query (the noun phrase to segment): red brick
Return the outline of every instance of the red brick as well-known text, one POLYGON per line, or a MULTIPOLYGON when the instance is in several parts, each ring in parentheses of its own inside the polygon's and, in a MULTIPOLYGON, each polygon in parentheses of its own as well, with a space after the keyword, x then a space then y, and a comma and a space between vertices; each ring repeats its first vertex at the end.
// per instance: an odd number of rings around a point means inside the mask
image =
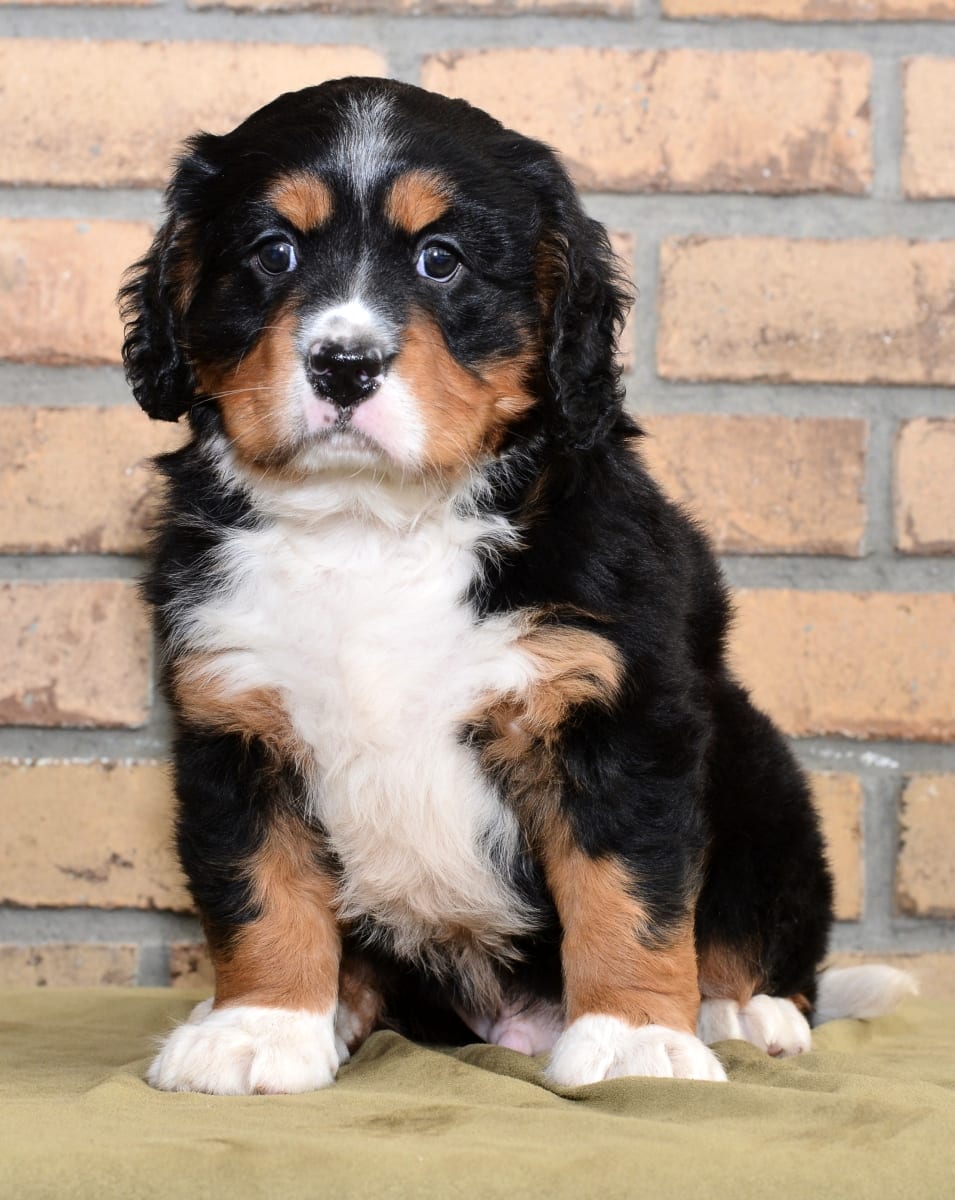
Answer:
POLYGON ((901 842, 896 875, 896 900, 899 911, 914 917, 955 918, 955 775, 927 774, 915 776, 908 781, 903 793, 901 809, 901 842))
POLYGON ((348 46, 297 46, 251 43, 92 41, 17 38, 0 41, 0 78, 6 81, 0 111, 4 135, 0 148, 0 183, 106 186, 156 186, 164 183, 180 141, 198 129, 223 134, 276 95, 343 75, 381 75, 386 71, 383 56, 367 48, 348 46))
POLYGON ((661 250, 661 287, 657 361, 659 373, 668 379, 955 385, 955 310, 950 301, 955 288, 955 241, 919 242, 891 239, 836 241, 693 237, 666 241, 661 250))
POLYGON ((178 427, 151 421, 133 405, 128 408, 10 408, 4 412, 4 441, 0 448, 0 551, 7 553, 129 553, 142 549, 146 530, 155 513, 155 494, 159 483, 150 465, 151 457, 181 443, 185 432, 178 427))
POLYGON ((674 18, 705 17, 747 18, 786 22, 861 22, 943 20, 955 18, 955 0, 662 0, 662 10, 665 16, 674 18))
POLYGON ((718 550, 725 553, 780 553, 860 555, 866 513, 863 498, 867 430, 865 422, 854 420, 708 415, 641 416, 640 423, 650 433, 642 447, 652 472, 674 498, 688 505, 708 530, 718 550))
POLYGON ((900 550, 911 553, 932 554, 955 552, 955 419, 934 419, 922 418, 903 423, 898 432, 895 447, 895 504, 896 544, 900 550))
POLYGON ((735 596, 739 619, 732 646, 736 670, 759 706, 775 717, 787 732, 795 736, 834 735, 863 738, 892 738, 946 741, 955 737, 955 639, 955 594, 864 593, 745 589, 735 596))
MULTIPOLYGON (((904 69, 904 96, 905 124, 902 181, 906 194, 914 198, 955 197, 955 105, 951 102, 955 91, 955 59, 918 58, 908 60, 904 69)), ((947 0, 948 16, 955 16, 955 0, 947 0)))
POLYGON ((0 843, 0 901, 26 906, 77 906, 188 910, 191 904, 172 847, 173 804, 168 769, 157 762, 105 761, 0 761, 0 788, 4 797, 4 819, 0 843))
POLYGON ((131 986, 136 983, 139 949, 135 944, 78 943, 0 944, 0 987, 38 986, 67 987, 131 986))
POLYGON ((123 334, 115 300, 122 274, 148 247, 151 230, 145 223, 48 219, 0 219, 0 356, 13 360, 57 364, 119 363, 123 334))
POLYGON ((811 780, 815 804, 820 814, 827 847, 827 854, 835 881, 834 912, 838 920, 859 920, 863 909, 862 845, 863 794, 859 779, 855 775, 839 773, 814 773, 811 780))
POLYGON ((140 727, 146 720, 148 704, 150 630, 134 584, 126 581, 71 581, 0 583, 0 660, 3 664, 3 681, 0 685, 0 725, 140 727))
POLYGON ((344 13, 368 13, 399 16, 428 15, 541 15, 552 14, 568 16, 594 14, 616 16, 631 16, 633 0, 189 0, 190 6, 197 9, 226 8, 257 12, 287 12, 306 11, 344 13))
POLYGON ((865 192, 871 180, 869 95, 870 63, 865 55, 839 52, 816 54, 798 51, 714 52, 692 50, 640 51, 571 49, 509 49, 446 53, 426 58, 422 71, 423 86, 477 103, 511 126, 554 145, 562 154, 580 185, 590 189, 693 192, 730 191, 781 193, 808 191, 865 192))

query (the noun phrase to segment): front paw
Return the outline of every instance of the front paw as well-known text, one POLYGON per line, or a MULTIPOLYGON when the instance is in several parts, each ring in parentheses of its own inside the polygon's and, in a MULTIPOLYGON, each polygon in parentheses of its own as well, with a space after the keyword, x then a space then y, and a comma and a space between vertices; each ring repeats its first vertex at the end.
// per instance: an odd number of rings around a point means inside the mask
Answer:
POLYGON ((146 1076, 152 1087, 168 1091, 188 1091, 222 1095, 239 1095, 308 1092, 333 1083, 339 1064, 348 1058, 347 1052, 334 1035, 334 1009, 325 1014, 255 1006, 213 1007, 206 1001, 195 1009, 187 1022, 168 1034, 146 1076))
POLYGON ((586 1015, 577 1019, 560 1037, 553 1051, 546 1074, 551 1082, 565 1086, 577 1086, 625 1076, 646 1076, 718 1081, 726 1081, 725 1072, 714 1054, 696 1036, 653 1024, 636 1028, 615 1017, 604 1015, 586 1015))

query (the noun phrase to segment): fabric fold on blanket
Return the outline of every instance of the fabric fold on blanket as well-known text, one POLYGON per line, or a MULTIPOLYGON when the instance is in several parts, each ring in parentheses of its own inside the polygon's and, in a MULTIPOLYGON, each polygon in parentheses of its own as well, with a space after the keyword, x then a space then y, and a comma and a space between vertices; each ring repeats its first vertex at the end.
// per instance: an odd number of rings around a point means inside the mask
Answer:
POLYGON ((417 1046, 390 1032, 374 1034, 326 1091, 298 1096, 215 1097, 155 1092, 142 1079, 156 1040, 201 997, 169 989, 11 990, 0 993, 0 1197, 93 1200, 213 1196, 282 1198, 317 1197, 526 1198, 753 1197, 951 1200, 955 1193, 955 1003, 908 1002, 898 1015, 872 1022, 837 1021, 817 1029, 812 1054, 775 1061, 742 1042, 726 1042, 716 1048, 730 1075, 730 1085, 628 1078, 571 1090, 545 1086, 541 1060, 482 1044, 454 1050, 417 1046))

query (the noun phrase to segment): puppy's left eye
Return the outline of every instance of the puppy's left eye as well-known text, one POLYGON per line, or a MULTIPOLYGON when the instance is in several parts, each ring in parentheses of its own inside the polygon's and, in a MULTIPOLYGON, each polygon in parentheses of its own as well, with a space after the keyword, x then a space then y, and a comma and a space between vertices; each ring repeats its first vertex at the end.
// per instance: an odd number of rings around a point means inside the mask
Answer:
POLYGON ((447 282, 456 275, 461 265, 461 261, 453 250, 444 244, 433 243, 424 247, 420 253, 416 263, 416 270, 419 275, 440 282, 447 282))
POLYGON ((258 249, 256 260, 261 268, 268 274, 277 275, 290 272, 296 268, 297 260, 294 247, 289 242, 281 240, 269 241, 258 249))

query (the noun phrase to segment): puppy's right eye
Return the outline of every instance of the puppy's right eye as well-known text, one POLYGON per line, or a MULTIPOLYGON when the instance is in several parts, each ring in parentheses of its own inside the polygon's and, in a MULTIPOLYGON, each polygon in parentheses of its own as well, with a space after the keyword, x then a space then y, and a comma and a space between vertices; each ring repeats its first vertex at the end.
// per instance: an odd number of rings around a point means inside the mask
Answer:
POLYGON ((290 272, 296 268, 297 260, 294 248, 290 242, 282 240, 269 241, 259 248, 256 257, 257 264, 267 273, 273 275, 278 275, 290 272))

